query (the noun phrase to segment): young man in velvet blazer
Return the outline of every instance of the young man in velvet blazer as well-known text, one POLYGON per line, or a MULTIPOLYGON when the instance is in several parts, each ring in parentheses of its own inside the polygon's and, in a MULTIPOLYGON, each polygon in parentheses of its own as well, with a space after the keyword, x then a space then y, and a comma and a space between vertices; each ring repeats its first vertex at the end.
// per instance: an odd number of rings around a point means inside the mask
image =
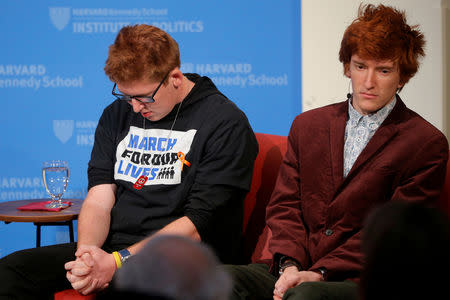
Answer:
MULTIPOLYGON (((418 69, 419 60, 424 54, 424 37, 417 27, 408 25, 403 12, 381 5, 360 6, 358 17, 347 29, 342 40, 339 56, 344 68, 344 73, 351 81, 353 90, 346 101, 302 113, 294 120, 289 134, 287 150, 266 215, 266 222, 272 233, 269 243, 269 250, 273 256, 270 266, 266 264, 253 264, 246 266, 226 266, 234 278, 234 299, 357 299, 358 292, 357 284, 363 264, 362 254, 360 248, 362 227, 367 214, 375 207, 389 201, 415 201, 432 202, 438 199, 443 184, 448 156, 448 142, 442 133, 416 113, 406 107, 398 93, 418 69)), ((402 270, 386 270, 386 272, 398 272, 401 277, 402 270)))

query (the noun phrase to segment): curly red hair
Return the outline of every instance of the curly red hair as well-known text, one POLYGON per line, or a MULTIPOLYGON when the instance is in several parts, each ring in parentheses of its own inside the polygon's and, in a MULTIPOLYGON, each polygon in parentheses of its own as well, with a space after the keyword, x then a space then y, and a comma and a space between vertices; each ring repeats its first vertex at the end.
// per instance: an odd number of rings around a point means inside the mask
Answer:
POLYGON ((154 26, 141 24, 123 27, 119 32, 114 43, 110 46, 107 60, 104 69, 106 74, 113 82, 120 83, 127 83, 139 80, 151 80, 156 81, 160 80, 170 71, 177 67, 180 67, 180 57, 178 44, 169 34, 154 26))
POLYGON ((424 36, 417 26, 409 26, 406 22, 405 12, 389 7, 382 5, 375 6, 371 4, 368 5, 360 5, 358 12, 358 16, 346 30, 343 37, 339 54, 339 60, 344 64, 344 73, 348 70, 349 65, 352 55, 356 54, 364 59, 383 60, 391 60, 398 63, 400 75, 400 84, 404 85, 414 76, 419 67, 419 59, 425 56, 424 49, 425 41, 424 36))

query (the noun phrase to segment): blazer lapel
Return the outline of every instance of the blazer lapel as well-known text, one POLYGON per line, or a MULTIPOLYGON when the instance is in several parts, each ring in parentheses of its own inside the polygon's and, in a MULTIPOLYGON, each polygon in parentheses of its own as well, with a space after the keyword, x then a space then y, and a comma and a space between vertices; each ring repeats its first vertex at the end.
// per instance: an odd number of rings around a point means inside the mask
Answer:
POLYGON ((332 173, 334 189, 336 190, 341 184, 343 180, 343 163, 344 139, 346 122, 348 117, 348 100, 339 106, 335 114, 330 120, 329 129, 330 127, 330 149, 331 155, 332 173))

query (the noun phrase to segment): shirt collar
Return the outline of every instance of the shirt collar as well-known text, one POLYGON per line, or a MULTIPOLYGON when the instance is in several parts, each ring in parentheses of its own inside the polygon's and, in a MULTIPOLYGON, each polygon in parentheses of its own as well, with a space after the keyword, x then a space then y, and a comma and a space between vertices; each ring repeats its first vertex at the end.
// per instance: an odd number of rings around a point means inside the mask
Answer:
POLYGON ((353 126, 357 126, 360 125, 368 128, 371 130, 376 130, 383 122, 392 110, 396 103, 396 97, 395 95, 393 101, 392 101, 376 112, 372 114, 365 115, 361 115, 353 106, 351 100, 353 99, 348 99, 348 110, 349 118, 348 122, 353 126))

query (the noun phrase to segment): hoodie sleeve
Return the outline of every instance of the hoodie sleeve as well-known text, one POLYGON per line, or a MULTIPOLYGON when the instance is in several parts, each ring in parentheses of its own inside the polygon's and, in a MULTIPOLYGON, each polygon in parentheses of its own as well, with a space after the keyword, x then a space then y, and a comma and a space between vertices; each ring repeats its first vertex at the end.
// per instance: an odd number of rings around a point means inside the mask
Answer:
POLYGON ((244 114, 240 112, 239 116, 231 119, 217 122, 207 140, 206 144, 188 200, 185 206, 185 215, 193 222, 204 242, 210 240, 218 232, 211 232, 220 227, 233 226, 240 233, 242 229, 242 215, 237 215, 237 211, 242 214, 243 200, 250 187, 254 163, 258 150, 256 138, 244 114), (217 226, 221 219, 224 223, 217 226))

